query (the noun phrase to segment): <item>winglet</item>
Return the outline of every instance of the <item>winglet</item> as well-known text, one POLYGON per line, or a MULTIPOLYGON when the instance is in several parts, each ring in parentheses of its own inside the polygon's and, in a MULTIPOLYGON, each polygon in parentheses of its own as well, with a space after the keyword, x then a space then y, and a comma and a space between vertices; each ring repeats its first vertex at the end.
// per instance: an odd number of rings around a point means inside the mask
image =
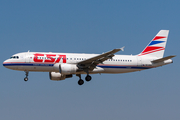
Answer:
POLYGON ((121 47, 123 48, 119 48, 123 51, 124 51, 125 46, 121 47))

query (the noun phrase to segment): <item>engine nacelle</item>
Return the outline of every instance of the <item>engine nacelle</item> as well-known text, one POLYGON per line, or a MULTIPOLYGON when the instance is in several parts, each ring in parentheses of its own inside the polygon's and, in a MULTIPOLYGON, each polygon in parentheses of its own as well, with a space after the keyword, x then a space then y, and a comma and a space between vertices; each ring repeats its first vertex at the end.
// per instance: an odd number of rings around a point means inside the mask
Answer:
POLYGON ((51 80, 59 81, 60 80, 64 80, 66 77, 66 75, 64 75, 58 72, 49 72, 49 76, 51 80))
POLYGON ((75 74, 78 68, 76 65, 72 64, 60 64, 59 68, 59 72, 62 74, 75 74))

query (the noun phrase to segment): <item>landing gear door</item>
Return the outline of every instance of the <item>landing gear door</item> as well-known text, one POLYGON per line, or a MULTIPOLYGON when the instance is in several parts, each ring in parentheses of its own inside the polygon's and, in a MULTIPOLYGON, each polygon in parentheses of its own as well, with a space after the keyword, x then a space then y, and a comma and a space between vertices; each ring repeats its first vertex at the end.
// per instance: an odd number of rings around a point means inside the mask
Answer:
POLYGON ((137 64, 138 66, 142 66, 142 61, 141 57, 137 57, 137 64))

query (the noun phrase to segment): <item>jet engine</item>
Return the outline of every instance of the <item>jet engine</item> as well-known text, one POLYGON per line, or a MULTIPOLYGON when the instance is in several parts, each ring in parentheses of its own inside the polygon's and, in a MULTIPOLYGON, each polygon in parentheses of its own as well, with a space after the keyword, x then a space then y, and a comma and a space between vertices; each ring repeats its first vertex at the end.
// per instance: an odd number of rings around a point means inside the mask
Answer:
POLYGON ((60 80, 64 80, 66 77, 66 75, 64 75, 58 72, 49 72, 49 76, 51 80, 59 81, 60 80))
POLYGON ((51 80, 57 81, 64 80, 67 78, 71 78, 72 76, 72 74, 66 75, 64 75, 58 72, 49 72, 49 76, 51 80))
POLYGON ((78 69, 78 67, 74 64, 60 64, 58 63, 53 66, 54 67, 54 71, 59 72, 62 74, 68 75, 71 74, 75 74, 78 69))
POLYGON ((59 68, 60 73, 65 74, 72 74, 76 73, 76 72, 78 68, 76 65, 72 64, 61 64, 59 68))

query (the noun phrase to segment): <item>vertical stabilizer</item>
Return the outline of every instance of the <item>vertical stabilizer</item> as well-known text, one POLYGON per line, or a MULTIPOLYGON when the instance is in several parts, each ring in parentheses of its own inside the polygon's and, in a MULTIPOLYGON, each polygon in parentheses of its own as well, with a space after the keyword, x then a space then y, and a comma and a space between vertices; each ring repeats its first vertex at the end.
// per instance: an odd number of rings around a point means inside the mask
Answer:
POLYGON ((169 32, 169 30, 160 30, 158 33, 151 41, 147 46, 138 56, 148 56, 146 55, 150 56, 154 56, 160 58, 162 58, 164 54, 165 49, 168 36, 169 32))

